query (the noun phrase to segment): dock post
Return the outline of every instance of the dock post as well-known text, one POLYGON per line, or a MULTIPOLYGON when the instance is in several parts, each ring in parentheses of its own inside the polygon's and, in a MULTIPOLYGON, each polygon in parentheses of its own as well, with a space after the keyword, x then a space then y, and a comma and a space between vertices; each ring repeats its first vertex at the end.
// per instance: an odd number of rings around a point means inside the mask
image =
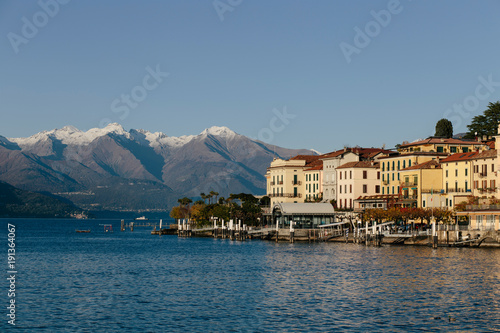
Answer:
POLYGON ((276 242, 278 242, 279 234, 279 222, 277 217, 276 222, 276 242))
POLYGON ((294 232, 293 223, 294 223, 291 219, 290 224, 290 242, 293 243, 294 243, 294 232))
POLYGON ((133 233, 134 229, 134 222, 130 222, 130 229, 133 233))
POLYGON ((121 223, 121 229, 120 229, 122 232, 125 231, 124 221, 122 218, 121 223))
POLYGON ((365 245, 367 246, 369 245, 368 232, 368 221, 366 221, 365 236, 365 245))
POLYGON ((436 220, 433 216, 432 221, 432 241, 432 245, 435 250, 438 246, 438 240, 436 224, 436 220))

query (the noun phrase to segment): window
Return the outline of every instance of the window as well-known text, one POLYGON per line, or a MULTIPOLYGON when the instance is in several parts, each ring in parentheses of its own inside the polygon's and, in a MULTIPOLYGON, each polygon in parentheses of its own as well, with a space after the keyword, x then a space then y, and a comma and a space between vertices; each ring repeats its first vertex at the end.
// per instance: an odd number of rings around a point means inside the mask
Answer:
POLYGON ((363 179, 367 179, 367 172, 365 169, 363 172, 363 179))
POLYGON ((406 162, 407 161, 403 160, 403 169, 406 168, 406 162))
POLYGON ((340 184, 339 189, 339 193, 342 193, 342 187, 340 184))
POLYGON ((352 169, 350 172, 350 179, 352 179, 352 169))
POLYGON ((491 189, 495 189, 496 187, 496 183, 495 185, 496 181, 494 180, 490 180, 490 187, 491 189))
POLYGON ((469 182, 465 181, 465 192, 469 191, 468 190, 468 183, 469 182))
POLYGON ((445 177, 448 177, 448 170, 446 170, 445 175, 445 177))
POLYGON ((456 169, 455 172, 455 177, 458 177, 458 169, 456 169))
POLYGON ((352 193, 352 183, 350 186, 350 192, 348 193, 352 193))
POLYGON ((458 192, 458 183, 459 182, 455 181, 455 192, 458 192))
MULTIPOLYGON (((382 176, 382 181, 385 181, 385 177, 383 173, 382 176)), ((380 174, 377 175, 380 176, 380 174)))
POLYGON ((392 170, 395 170, 395 163, 396 162, 392 161, 392 170))
POLYGON ((380 177, 380 171, 377 171, 377 178, 379 181, 380 177))
POLYGON ((375 185, 375 193, 378 194, 380 193, 380 185, 375 185))
MULTIPOLYGON (((384 194, 384 189, 386 188, 382 187, 382 194, 384 194)), ((376 188, 378 186, 377 184, 376 188)))
POLYGON ((394 194, 394 186, 392 186, 392 194, 394 194))
POLYGON ((345 191, 343 192, 347 193, 347 183, 344 188, 345 191))
POLYGON ((339 179, 342 180, 342 172, 340 172, 339 175, 339 179))
POLYGON ((408 167, 411 167, 412 163, 411 162, 411 158, 408 162, 408 167))
POLYGON ((344 175, 345 177, 343 178, 347 179, 347 171, 346 170, 344 175))
POLYGON ((382 163, 382 171, 385 171, 385 163, 382 163))
POLYGON ((445 187, 446 192, 448 192, 448 182, 446 182, 445 187))
POLYGON ((426 202, 427 201, 423 200, 423 205, 424 209, 426 206, 426 202))
POLYGON ((398 159, 397 166, 397 170, 400 170, 400 162, 398 159))
POLYGON ((392 179, 394 182, 394 173, 392 173, 392 179))
POLYGON ((465 176, 468 176, 468 170, 466 167, 465 172, 465 176))
POLYGON ((491 164, 491 172, 494 172, 495 171, 494 166, 494 164, 491 164))
POLYGON ((456 153, 457 151, 457 147, 450 147, 450 152, 452 153, 456 153))
POLYGON ((469 147, 462 147, 462 152, 467 153, 469 151, 468 148, 469 147))
POLYGON ((351 198, 349 203, 349 207, 352 208, 352 198, 351 198))
POLYGON ((444 152, 444 148, 442 146, 438 146, 437 148, 437 152, 440 153, 444 152))

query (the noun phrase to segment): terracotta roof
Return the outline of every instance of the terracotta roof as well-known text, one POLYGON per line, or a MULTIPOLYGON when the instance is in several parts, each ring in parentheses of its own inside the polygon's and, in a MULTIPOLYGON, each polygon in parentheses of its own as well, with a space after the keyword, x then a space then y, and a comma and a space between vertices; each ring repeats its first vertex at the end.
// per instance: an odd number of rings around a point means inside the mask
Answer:
POLYGON ((288 159, 291 160, 306 160, 306 163, 310 163, 317 160, 319 157, 319 155, 298 155, 288 159))
POLYGON ((469 140, 463 140, 451 138, 427 138, 427 139, 409 143, 405 144, 403 144, 399 147, 403 148, 420 145, 433 144, 452 144, 471 145, 478 144, 478 142, 477 141, 469 140))
POLYGON ((494 140, 486 142, 486 144, 490 149, 494 149, 496 148, 495 143, 495 141, 494 140))
POLYGON ((438 161, 434 160, 432 160, 422 163, 410 167, 404 168, 406 169, 401 169, 401 171, 411 170, 424 169, 441 169, 440 163, 438 161))
POLYGON ((357 162, 349 162, 342 165, 336 168, 336 169, 349 168, 377 168, 379 167, 379 163, 374 162, 372 166, 372 161, 359 161, 357 162))
POLYGON ((323 169, 323 161, 321 160, 317 160, 309 164, 310 168, 304 170, 304 171, 321 170, 323 169))
POLYGON ((322 159, 329 158, 337 157, 342 155, 345 153, 351 152, 360 156, 361 158, 366 159, 372 158, 378 154, 383 153, 383 154, 387 154, 391 153, 391 151, 379 148, 374 148, 351 147, 347 148, 322 155, 321 156, 322 159))
POLYGON ((497 155, 497 150, 495 149, 491 149, 493 150, 486 150, 482 152, 481 152, 473 159, 480 159, 491 158, 495 158, 497 155))
POLYGON ((463 161, 472 159, 480 153, 476 152, 468 152, 466 153, 457 153, 450 156, 444 159, 440 160, 440 163, 445 163, 463 161))

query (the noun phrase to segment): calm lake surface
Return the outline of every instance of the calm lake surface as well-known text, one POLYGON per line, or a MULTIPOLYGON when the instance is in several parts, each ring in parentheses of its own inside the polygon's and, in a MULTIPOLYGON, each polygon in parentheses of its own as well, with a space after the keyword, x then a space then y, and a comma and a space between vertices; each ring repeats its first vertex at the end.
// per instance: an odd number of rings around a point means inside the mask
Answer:
MULTIPOLYGON (((133 231, 120 232, 120 220, 13 220, 1 219, 0 223, 5 277, 7 277, 7 222, 16 226, 16 331, 57 332, 340 332, 500 332, 500 250, 414 247, 367 247, 363 245, 335 243, 278 243, 257 240, 241 242, 208 238, 181 239, 174 236, 154 236, 150 234, 151 228, 137 228, 133 231), (104 232, 104 223, 113 225, 114 232, 104 232), (90 234, 75 233, 75 229, 92 229, 90 234)), ((9 282, 4 279, 2 295, 4 304, 0 332, 15 329, 7 323, 9 282)))

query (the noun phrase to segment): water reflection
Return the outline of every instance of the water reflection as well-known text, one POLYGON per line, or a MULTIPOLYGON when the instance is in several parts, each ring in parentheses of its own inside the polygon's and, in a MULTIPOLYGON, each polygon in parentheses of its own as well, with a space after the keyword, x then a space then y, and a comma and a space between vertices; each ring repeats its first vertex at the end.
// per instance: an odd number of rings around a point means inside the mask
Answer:
MULTIPOLYGON (((235 242, 227 240, 201 239, 179 239, 174 236, 151 236, 148 229, 131 232, 76 234, 73 226, 59 222, 31 224, 18 221, 19 269, 19 330, 50 332, 95 331, 109 332, 162 331, 176 332, 193 331, 213 332, 230 331, 256 332, 273 331, 372 331, 396 332, 405 331, 456 331, 479 332, 500 330, 500 250, 412 247, 367 247, 355 244, 331 243, 279 243, 260 241, 235 242)), ((2 331, 9 328, 3 321, 0 325, 2 331)))

